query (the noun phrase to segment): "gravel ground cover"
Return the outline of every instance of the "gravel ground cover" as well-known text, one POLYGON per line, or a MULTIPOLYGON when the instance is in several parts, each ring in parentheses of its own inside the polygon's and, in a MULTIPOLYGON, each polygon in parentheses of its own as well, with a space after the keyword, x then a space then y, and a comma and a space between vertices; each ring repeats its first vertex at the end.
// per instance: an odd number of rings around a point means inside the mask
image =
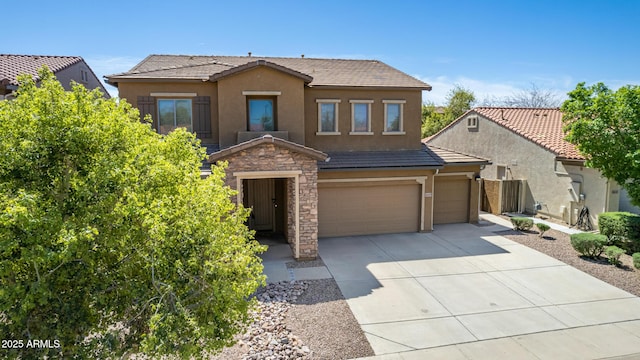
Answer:
POLYGON ((334 279, 271 283, 258 291, 256 295, 259 305, 252 315, 255 320, 245 334, 238 336, 238 342, 212 358, 217 360, 238 359, 246 360, 307 359, 335 360, 348 359, 375 355, 340 291, 334 279))
POLYGON ((631 255, 623 254, 620 259, 623 264, 618 267, 611 265, 604 255, 598 260, 593 260, 581 257, 579 253, 572 248, 569 235, 555 230, 550 230, 544 233, 544 238, 539 237, 538 231, 523 232, 512 230, 499 232, 497 234, 536 250, 546 254, 610 284, 637 296, 640 296, 640 270, 634 268, 631 255))

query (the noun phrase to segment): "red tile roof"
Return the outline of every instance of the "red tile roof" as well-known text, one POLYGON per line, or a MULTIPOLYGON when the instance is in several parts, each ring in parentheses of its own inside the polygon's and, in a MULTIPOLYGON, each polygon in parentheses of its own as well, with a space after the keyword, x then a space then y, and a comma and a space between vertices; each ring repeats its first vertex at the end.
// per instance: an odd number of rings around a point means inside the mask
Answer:
POLYGON ((135 79, 185 79, 206 81, 218 74, 261 60, 286 68, 311 78, 309 86, 350 86, 415 88, 419 89, 430 90, 431 86, 384 63, 376 60, 357 60, 333 59, 242 56, 201 56, 179 55, 150 55, 128 72, 106 76, 110 84, 117 84, 120 80, 135 79))
POLYGON ((517 108, 495 107, 479 107, 471 110, 486 118, 547 149, 554 153, 559 157, 569 159, 584 160, 585 158, 580 154, 575 146, 564 139, 565 135, 562 129, 562 112, 557 108, 517 108))
POLYGON ((28 74, 32 75, 38 81, 38 71, 43 65, 47 65, 52 72, 55 73, 84 60, 80 57, 74 56, 50 56, 28 55, 22 55, 0 54, 0 81, 8 81, 8 84, 14 85, 18 85, 17 76, 21 74, 28 74))

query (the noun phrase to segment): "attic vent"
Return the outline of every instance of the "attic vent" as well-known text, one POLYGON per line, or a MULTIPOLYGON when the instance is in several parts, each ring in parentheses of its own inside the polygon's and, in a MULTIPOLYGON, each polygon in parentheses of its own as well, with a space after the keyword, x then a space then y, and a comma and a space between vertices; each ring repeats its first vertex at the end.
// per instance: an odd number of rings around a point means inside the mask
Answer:
POLYGON ((467 128, 470 129, 476 129, 478 126, 478 118, 475 116, 469 116, 471 117, 467 117, 467 128))

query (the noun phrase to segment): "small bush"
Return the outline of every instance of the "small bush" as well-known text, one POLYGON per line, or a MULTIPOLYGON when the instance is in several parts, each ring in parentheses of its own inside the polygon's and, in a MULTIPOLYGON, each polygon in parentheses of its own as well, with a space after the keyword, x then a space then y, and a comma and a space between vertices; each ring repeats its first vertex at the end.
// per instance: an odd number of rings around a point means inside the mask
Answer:
POLYGON ((539 236, 542 237, 543 237, 543 234, 550 229, 550 226, 546 224, 542 223, 536 223, 536 226, 540 232, 539 236))
POLYGON ((582 255, 591 258, 596 258, 600 256, 604 250, 604 249, 607 244, 607 237, 603 235, 599 234, 587 233, 580 233, 576 234, 571 234, 571 244, 575 250, 579 252, 582 255))
POLYGON ((533 220, 529 218, 521 217, 513 217, 510 219, 513 225, 515 230, 523 231, 531 229, 533 226, 533 220))
POLYGON ((626 212, 607 212, 599 215, 598 218, 598 224, 600 233, 608 237, 609 244, 618 246, 626 250, 630 253, 640 251, 640 216, 638 215, 626 212))
POLYGON ((616 246, 607 246, 605 250, 605 254, 608 258, 609 263, 613 265, 618 266, 621 264, 620 260, 620 256, 624 254, 625 252, 624 250, 616 246))
POLYGON ((633 260, 633 264, 636 269, 640 269, 640 252, 636 253, 635 252, 632 256, 633 260))

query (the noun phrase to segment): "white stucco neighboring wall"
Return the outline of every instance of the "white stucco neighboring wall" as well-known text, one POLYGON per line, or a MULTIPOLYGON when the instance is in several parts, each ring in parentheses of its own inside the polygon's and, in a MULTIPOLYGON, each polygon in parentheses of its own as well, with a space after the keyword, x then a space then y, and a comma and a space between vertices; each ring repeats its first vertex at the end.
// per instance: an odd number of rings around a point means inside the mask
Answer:
POLYGON ((624 188, 620 188, 620 192, 619 211, 624 211, 633 213, 638 214, 640 214, 640 207, 638 207, 632 204, 629 196, 627 192, 624 188))
POLYGON ((601 177, 599 171, 574 165, 566 165, 556 159, 556 154, 500 125, 479 115, 473 113, 467 116, 478 116, 477 127, 468 129, 466 116, 430 140, 429 144, 471 155, 490 159, 492 164, 485 167, 480 174, 483 178, 495 180, 500 178, 526 180, 525 199, 524 207, 526 212, 543 214, 574 225, 579 212, 585 204, 590 210, 592 223, 597 224, 597 214, 606 211, 618 211, 619 189, 617 184, 601 177), (584 201, 575 191, 576 186, 584 196, 584 201), (542 210, 536 211, 536 204, 540 204, 542 210))

